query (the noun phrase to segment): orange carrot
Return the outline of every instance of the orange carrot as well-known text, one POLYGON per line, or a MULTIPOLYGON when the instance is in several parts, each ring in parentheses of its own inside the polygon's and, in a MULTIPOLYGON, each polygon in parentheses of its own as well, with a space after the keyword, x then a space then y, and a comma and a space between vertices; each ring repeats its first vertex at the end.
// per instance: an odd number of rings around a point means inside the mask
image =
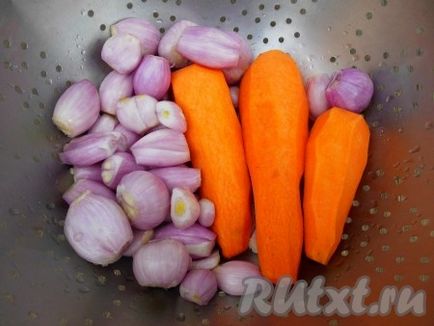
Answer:
POLYGON ((304 214, 305 248, 306 255, 313 260, 326 265, 339 244, 346 218, 367 162, 369 139, 370 135, 368 126, 362 115, 354 113, 335 107, 320 115, 313 127, 307 143, 304 187, 304 214))
POLYGON ((250 207, 250 183, 244 153, 241 129, 231 99, 230 92, 222 72, 193 64, 172 74, 172 85, 176 102, 182 109, 186 118, 188 129, 186 135, 190 150, 192 162, 194 167, 201 169, 202 175, 201 195, 213 201, 216 208, 216 214, 213 229, 217 235, 217 240, 225 257, 233 257, 247 249, 252 226, 250 207))
POLYGON ((252 181, 255 205, 257 246, 261 271, 264 276, 275 282, 282 276, 288 275, 296 279, 302 250, 303 232, 302 212, 299 187, 304 167, 304 154, 308 131, 308 104, 302 78, 293 59, 281 51, 274 50, 260 54, 249 68, 242 80, 240 91, 240 109, 247 162, 252 181))

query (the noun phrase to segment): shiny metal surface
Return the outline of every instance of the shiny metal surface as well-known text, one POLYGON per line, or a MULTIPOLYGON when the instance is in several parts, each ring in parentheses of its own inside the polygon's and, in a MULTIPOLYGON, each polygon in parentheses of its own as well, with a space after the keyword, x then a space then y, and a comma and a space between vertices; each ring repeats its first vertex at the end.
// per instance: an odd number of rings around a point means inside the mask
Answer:
POLYGON ((238 323, 252 325, 286 325, 291 322, 323 325, 434 324, 434 184, 434 3, 430 0, 382 0, 352 1, 298 0, 264 1, 230 0, 213 1, 185 0, 99 1, 0 0, 0 246, 0 325, 229 325, 238 323), (239 299, 218 295, 208 307, 199 308, 181 299, 176 290, 142 289, 133 280, 129 259, 124 259, 107 268, 92 266, 76 256, 65 240, 62 229, 66 208, 59 193, 67 186, 67 170, 57 162, 56 155, 65 140, 50 122, 53 106, 67 82, 85 78, 100 82, 108 70, 98 57, 111 23, 128 16, 146 17, 163 30, 176 20, 185 19, 238 32, 249 39, 255 53, 272 48, 280 48, 294 55, 305 75, 354 65, 370 72, 375 80, 376 92, 372 105, 366 114, 372 133, 370 160, 345 228, 343 240, 329 266, 323 267, 305 260, 299 276, 308 280, 319 274, 327 276, 327 284, 337 286, 352 285, 359 276, 370 275, 373 297, 386 285, 411 285, 416 289, 423 289, 428 293, 427 315, 423 317, 337 317, 270 317, 266 320, 254 314, 240 319, 236 305, 239 299))

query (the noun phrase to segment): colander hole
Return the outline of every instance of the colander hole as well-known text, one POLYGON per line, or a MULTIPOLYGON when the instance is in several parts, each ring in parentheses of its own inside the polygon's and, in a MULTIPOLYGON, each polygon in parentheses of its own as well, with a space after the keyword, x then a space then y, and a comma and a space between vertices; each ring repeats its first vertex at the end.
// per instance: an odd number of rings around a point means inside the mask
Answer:
POLYGON ((88 14, 89 17, 93 17, 94 15, 94 11, 93 10, 89 10, 87 14, 88 14))
POLYGON ((356 54, 356 49, 355 48, 351 48, 349 52, 351 52, 349 53, 353 55, 356 54))
POLYGON ((269 38, 263 38, 263 43, 266 44, 267 44, 269 40, 267 39, 269 38))
POLYGON ((246 14, 248 13, 246 9, 242 10, 241 14, 244 16, 248 15, 246 14))
POLYGON ((271 27, 275 27, 276 26, 276 22, 275 21, 271 21, 270 24, 271 27))
POLYGON ((61 65, 57 65, 56 67, 56 71, 60 73, 63 69, 61 65))
POLYGON ((387 6, 388 2, 387 0, 380 0, 381 7, 382 6, 387 6))
POLYGON ((3 46, 6 48, 10 48, 11 46, 11 42, 8 40, 4 40, 3 42, 3 46))
POLYGON ((371 20, 373 16, 372 12, 367 12, 366 15, 366 19, 371 20))
POLYGON ((421 256, 419 260, 421 264, 429 264, 431 260, 430 258, 426 256, 421 256))
POLYGON ((39 94, 38 90, 36 88, 32 88, 32 94, 36 96, 40 95, 39 94))
POLYGON ((275 10, 279 10, 281 6, 279 5, 281 4, 276 4, 274 7, 275 10))
POLYGON ((333 319, 329 321, 328 324, 330 326, 338 326, 338 321, 339 320, 333 319))
POLYGON ((220 18, 220 22, 224 23, 226 21, 226 17, 225 16, 221 16, 220 18))
POLYGON ((384 52, 383 54, 383 58, 385 59, 389 58, 389 53, 388 52, 384 52))
POLYGON ((300 37, 300 33, 299 32, 295 32, 294 35, 295 38, 299 38, 300 37))
POLYGON ((333 56, 331 57, 329 58, 331 59, 329 59, 331 63, 335 63, 336 62, 336 58, 333 56))
POLYGON ((47 57, 47 55, 45 51, 41 51, 40 54, 40 56, 42 59, 46 59, 47 57))
POLYGON ((284 38, 283 37, 279 37, 278 41, 281 43, 285 42, 284 41, 284 38))
POLYGON ((363 32, 361 29, 357 29, 355 33, 357 37, 358 36, 362 36, 363 32))
POLYGON ((364 60, 365 58, 365 61, 369 62, 371 59, 370 55, 365 55, 364 60))
POLYGON ((165 33, 165 27, 164 29, 163 27, 159 29, 160 33, 163 34, 165 33))
POLYGON ((291 0, 292 5, 293 4, 296 4, 297 2, 297 0, 291 0))
POLYGON ((40 73, 41 77, 45 78, 47 75, 46 71, 41 71, 40 73))
POLYGON ((377 267, 376 266, 375 271, 379 273, 383 273, 384 272, 384 268, 382 267, 377 267))
POLYGON ((259 10, 263 10, 265 7, 265 5, 263 4, 261 4, 258 6, 259 10))
POLYGON ((247 37, 248 40, 251 40, 253 38, 252 34, 248 34, 247 37))
POLYGON ((24 42, 21 42, 20 46, 22 50, 24 50, 28 49, 29 46, 28 43, 24 42))
POLYGON ((300 13, 301 15, 305 15, 306 14, 306 10, 307 9, 304 8, 300 9, 300 13))
POLYGON ((369 263, 372 263, 374 261, 374 257, 370 255, 369 255, 365 257, 365 261, 369 263))
POLYGON ((179 6, 183 3, 182 2, 181 0, 176 0, 175 4, 179 6))
POLYGON ((236 2, 236 0, 231 0, 231 2, 230 0, 231 4, 235 4, 236 2))
POLYGON ((255 18, 255 23, 258 23, 262 20, 258 17, 255 18))
POLYGON ((177 314, 176 319, 178 321, 185 321, 186 318, 184 313, 181 312, 177 314))
POLYGON ((159 13, 155 11, 154 13, 153 11, 153 16, 154 18, 158 18, 159 17, 159 13))
POLYGON ((105 24, 101 24, 100 26, 100 30, 103 31, 107 30, 106 29, 106 25, 105 24))
POLYGON ((234 32, 238 33, 239 31, 239 27, 234 27, 233 30, 234 32))
POLYGON ((403 276, 399 274, 395 274, 394 276, 394 280, 397 282, 401 282, 402 281, 404 277, 403 276))
POLYGON ((291 24, 292 23, 292 19, 291 18, 287 18, 286 21, 287 24, 291 24))

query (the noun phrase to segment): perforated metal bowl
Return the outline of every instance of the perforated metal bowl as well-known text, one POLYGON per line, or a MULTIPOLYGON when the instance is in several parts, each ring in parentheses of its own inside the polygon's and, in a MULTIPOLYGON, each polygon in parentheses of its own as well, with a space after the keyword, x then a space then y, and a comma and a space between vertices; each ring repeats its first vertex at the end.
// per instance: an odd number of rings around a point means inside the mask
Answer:
POLYGON ((359 1, 291 0, 269 1, 227 0, 218 1, 170 0, 115 1, 63 0, 0 0, 0 154, 0 325, 204 325, 213 324, 286 325, 290 322, 325 325, 372 325, 380 323, 434 325, 434 256, 434 126, 434 4, 432 0, 373 0, 359 1), (375 80, 376 90, 375 97, 366 115, 372 134, 369 163, 345 227, 342 242, 329 265, 323 267, 307 260, 302 263, 300 277, 308 280, 319 273, 326 276, 328 285, 338 286, 351 285, 362 275, 370 275, 373 297, 386 284, 400 286, 407 284, 427 292, 427 314, 423 317, 336 317, 270 317, 265 319, 255 314, 240 318, 237 312, 237 298, 219 295, 207 307, 199 308, 181 299, 176 290, 142 289, 133 280, 129 259, 124 259, 107 268, 92 266, 79 258, 65 241, 62 229, 66 208, 60 196, 67 178, 67 170, 57 162, 56 155, 66 139, 50 124, 53 104, 70 81, 88 78, 98 83, 109 70, 99 59, 100 49, 109 32, 109 24, 128 16, 144 17, 154 22, 162 31, 178 19, 189 19, 200 23, 238 32, 249 40, 256 54, 267 49, 278 48, 291 53, 297 60, 305 76, 319 72, 327 72, 353 65, 368 71, 375 80))

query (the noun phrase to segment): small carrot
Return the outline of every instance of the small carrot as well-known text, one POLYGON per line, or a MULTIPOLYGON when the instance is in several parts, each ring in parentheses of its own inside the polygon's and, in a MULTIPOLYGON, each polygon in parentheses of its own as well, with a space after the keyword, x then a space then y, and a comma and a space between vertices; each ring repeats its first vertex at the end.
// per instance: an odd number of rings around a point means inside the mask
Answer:
POLYGON ((280 51, 274 50, 260 54, 247 71, 242 80, 239 99, 240 110, 247 161, 252 181, 255 205, 257 246, 261 271, 264 276, 275 282, 282 276, 288 275, 296 279, 302 250, 303 232, 302 213, 299 188, 304 166, 304 154, 308 131, 308 106, 302 78, 294 60, 288 55, 280 51))
POLYGON ((335 107, 320 115, 313 127, 307 144, 304 185, 304 212, 305 252, 308 257, 322 264, 327 264, 339 244, 346 218, 367 162, 369 139, 370 135, 368 126, 362 115, 354 113, 335 107))
POLYGON ((241 129, 231 99, 230 92, 222 72, 194 64, 173 73, 172 80, 173 91, 176 103, 181 107, 186 118, 188 128, 186 135, 190 150, 192 162, 194 167, 201 169, 202 177, 201 195, 214 202, 216 211, 213 229, 216 233, 218 242, 225 257, 232 257, 239 254, 247 249, 252 226, 250 207, 250 183, 244 153, 241 129))

